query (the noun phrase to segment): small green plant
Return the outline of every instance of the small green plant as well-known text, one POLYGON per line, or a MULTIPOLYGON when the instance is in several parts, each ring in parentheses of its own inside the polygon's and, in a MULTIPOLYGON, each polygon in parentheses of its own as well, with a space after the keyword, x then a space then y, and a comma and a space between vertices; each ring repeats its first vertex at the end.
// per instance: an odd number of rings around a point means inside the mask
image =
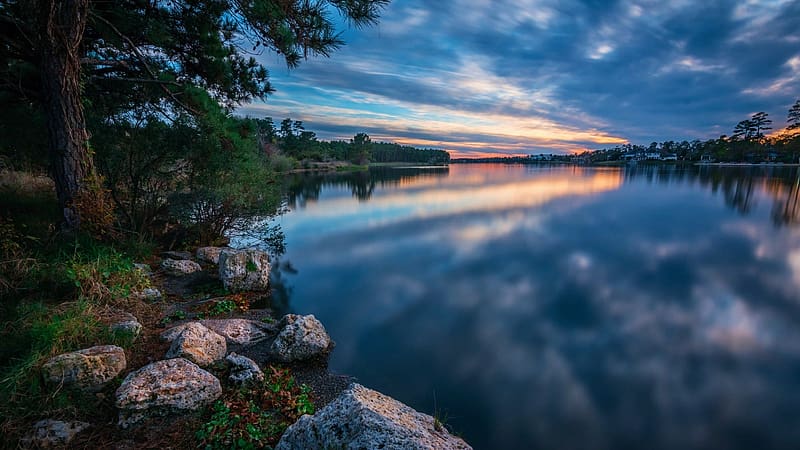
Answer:
POLYGON ((258 269, 257 265, 253 262, 251 261, 247 261, 246 266, 246 271, 249 272, 256 272, 258 269))
POLYGON ((186 320, 187 316, 186 312, 182 310, 177 310, 169 315, 164 317, 161 321, 162 324, 168 324, 174 321, 186 320))
POLYGON ((434 390, 434 429, 439 432, 450 431, 447 423, 449 416, 447 412, 443 412, 438 408, 436 400, 436 395, 434 390))
POLYGON ((208 313, 212 316, 222 315, 229 313, 233 311, 237 308, 237 304, 233 300, 224 299, 226 300, 217 301, 208 313))
POLYGON ((315 407, 309 396, 311 389, 306 385, 301 385, 300 388, 301 393, 297 398, 297 410, 298 414, 303 415, 307 414, 311 415, 315 413, 315 407))
POLYGON ((200 442, 200 447, 211 450, 222 449, 253 449, 274 446, 287 427, 304 414, 313 414, 314 410, 310 388, 304 385, 298 386, 288 369, 277 368, 270 366, 268 378, 258 385, 234 392, 229 398, 216 402, 212 409, 210 418, 196 431, 195 436, 200 442))

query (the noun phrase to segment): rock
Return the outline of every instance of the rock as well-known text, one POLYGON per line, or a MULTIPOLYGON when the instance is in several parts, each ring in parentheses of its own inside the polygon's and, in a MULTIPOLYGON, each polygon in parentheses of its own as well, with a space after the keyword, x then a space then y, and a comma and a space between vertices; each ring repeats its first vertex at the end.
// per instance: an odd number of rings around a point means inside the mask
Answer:
POLYGON ((252 359, 234 353, 230 353, 225 360, 231 364, 229 379, 233 383, 241 385, 263 381, 264 375, 260 368, 252 359))
POLYGON ((276 334, 276 326, 252 320, 244 319, 220 319, 218 320, 206 320, 200 321, 203 325, 226 338, 227 344, 245 345, 249 345, 263 340, 276 334))
POLYGON ((222 247, 202 247, 197 249, 196 254, 196 258, 201 261, 213 264, 218 264, 221 252, 224 250, 232 250, 222 247))
POLYGON ((220 383, 218 379, 195 364, 183 358, 178 358, 155 362, 129 374, 116 392, 116 406, 120 409, 119 426, 126 428, 148 417, 196 410, 210 404, 220 396, 222 392, 220 383))
POLYGON ((346 391, 313 416, 305 415, 287 429, 276 446, 276 450, 283 450, 305 448, 336 448, 359 449, 363 448, 402 449, 472 449, 469 445, 462 440, 449 434, 444 427, 434 425, 433 417, 418 412, 406 405, 376 391, 368 389, 358 384, 352 384, 346 391))
POLYGON ((232 292, 243 291, 267 291, 269 288, 269 279, 270 269, 269 258, 266 252, 255 250, 225 250, 220 253, 219 262, 219 276, 225 288, 232 292))
POLYGON ((300 361, 317 357, 328 353, 332 348, 333 344, 322 324, 312 315, 301 316, 292 314, 288 314, 282 318, 279 324, 280 331, 269 349, 270 355, 284 362, 300 361))
POLYGON ((154 302, 159 301, 163 298, 161 291, 155 288, 145 288, 140 292, 133 294, 140 298, 150 302, 154 302))
POLYGON ((124 312, 123 316, 114 323, 109 326, 110 330, 115 336, 130 337, 133 341, 139 336, 143 328, 141 323, 139 323, 137 318, 131 314, 124 312))
POLYGON ((163 259, 161 263, 161 267, 167 275, 176 276, 182 276, 197 272, 202 270, 201 266, 196 262, 188 260, 163 259))
POLYGON ((185 358, 203 367, 208 366, 215 362, 224 358, 226 354, 227 350, 225 338, 207 328, 198 322, 190 322, 185 325, 180 333, 172 342, 171 346, 166 355, 166 358, 176 358, 180 357, 185 358))
POLYGON ((105 384, 114 378, 126 368, 126 360, 124 350, 118 346, 108 345, 102 345, 59 355, 48 360, 42 367, 46 381, 53 384, 62 384, 66 386, 74 386, 87 391, 94 392, 101 390, 105 384))
POLYGON ((153 272, 152 271, 149 265, 140 263, 134 263, 133 265, 135 269, 139 270, 145 274, 145 275, 149 275, 153 272))
POLYGON ((165 251, 161 253, 161 257, 163 258, 177 260, 191 260, 192 256, 190 252, 180 251, 165 251))
POLYGON ((70 443, 78 433, 90 427, 90 423, 81 422, 77 421, 67 422, 50 419, 46 419, 38 422, 34 425, 34 429, 32 433, 21 440, 24 447, 45 448, 62 447, 70 443))
POLYGON ((171 342, 175 340, 186 328, 187 324, 181 324, 166 330, 160 334, 160 339, 165 342, 171 342))

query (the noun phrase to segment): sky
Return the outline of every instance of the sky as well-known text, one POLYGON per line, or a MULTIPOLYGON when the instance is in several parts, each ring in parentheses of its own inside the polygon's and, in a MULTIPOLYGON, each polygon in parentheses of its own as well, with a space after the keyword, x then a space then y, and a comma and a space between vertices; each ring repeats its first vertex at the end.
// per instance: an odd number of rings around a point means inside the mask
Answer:
POLYGON ((366 132, 373 140, 449 150, 453 157, 475 157, 500 154, 570 153, 631 143, 648 145, 652 141, 708 139, 731 133, 736 123, 759 111, 768 112, 776 130, 785 125, 787 111, 800 95, 800 0, 640 0, 634 1, 566 0, 393 0, 383 13, 379 25, 364 29, 341 27, 346 45, 328 58, 311 57, 290 71, 277 54, 261 54, 258 60, 268 68, 276 92, 265 100, 240 107, 239 114, 300 120, 321 139, 349 139, 358 132, 366 132))

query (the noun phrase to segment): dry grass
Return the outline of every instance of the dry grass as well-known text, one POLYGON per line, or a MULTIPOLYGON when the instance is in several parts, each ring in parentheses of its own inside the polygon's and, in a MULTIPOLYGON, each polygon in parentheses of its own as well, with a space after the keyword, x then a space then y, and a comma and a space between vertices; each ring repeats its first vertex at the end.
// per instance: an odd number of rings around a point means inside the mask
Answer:
POLYGON ((33 194, 45 192, 54 192, 54 183, 46 174, 20 171, 6 170, 0 170, 0 189, 6 189, 21 193, 28 193, 33 194))

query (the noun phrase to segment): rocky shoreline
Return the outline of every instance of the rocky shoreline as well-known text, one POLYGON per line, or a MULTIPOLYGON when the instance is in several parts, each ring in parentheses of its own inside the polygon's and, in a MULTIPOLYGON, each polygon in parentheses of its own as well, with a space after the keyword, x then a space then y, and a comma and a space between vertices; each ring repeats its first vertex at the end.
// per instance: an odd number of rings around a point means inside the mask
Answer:
MULTIPOLYGON (((108 327, 114 335, 132 343, 144 336, 150 336, 148 350, 130 361, 124 348, 114 345, 100 345, 55 356, 42 365, 43 380, 53 389, 68 389, 101 396, 122 379, 113 394, 117 430, 112 440, 116 448, 137 448, 136 431, 144 429, 157 434, 160 426, 205 410, 230 392, 263 383, 266 371, 275 371, 275 365, 290 367, 298 383, 308 387, 316 407, 315 414, 304 414, 283 433, 275 448, 386 448, 471 449, 462 439, 453 436, 433 417, 420 413, 394 399, 355 383, 352 378, 329 373, 326 359, 335 346, 323 325, 314 316, 289 314, 277 319, 270 310, 251 310, 237 314, 230 311, 222 318, 207 318, 205 313, 188 313, 180 307, 193 304, 186 297, 194 284, 221 285, 226 292, 241 295, 268 295, 270 266, 267 254, 257 250, 238 250, 206 246, 192 254, 184 252, 165 252, 155 272, 149 265, 138 265, 139 269, 148 273, 160 289, 150 288, 130 295, 153 304, 169 300, 175 303, 158 323, 163 329, 145 326, 129 311, 117 311, 108 327)), ((21 443, 25 448, 89 447, 86 436, 97 424, 48 418, 39 421, 21 443)))

